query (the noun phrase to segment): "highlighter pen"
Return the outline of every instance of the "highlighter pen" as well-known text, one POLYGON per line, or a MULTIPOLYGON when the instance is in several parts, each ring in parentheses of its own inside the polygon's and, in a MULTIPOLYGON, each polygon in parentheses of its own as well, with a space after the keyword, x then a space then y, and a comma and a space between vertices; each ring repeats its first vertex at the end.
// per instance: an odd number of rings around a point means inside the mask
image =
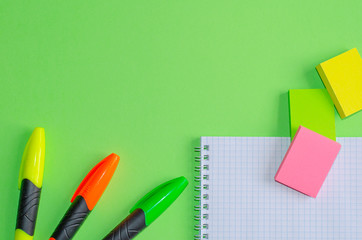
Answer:
POLYGON ((45 149, 45 135, 44 128, 38 128, 40 127, 34 129, 25 147, 20 168, 18 183, 18 187, 20 190, 20 196, 18 210, 17 221, 15 233, 15 240, 31 240, 33 239, 37 216, 43 179, 45 149))
POLYGON ((105 190, 113 175, 120 159, 118 155, 112 153, 96 165, 87 175, 83 180, 75 192, 71 200, 71 205, 54 232, 49 240, 68 240, 72 239, 87 217, 95 206, 105 190))
POLYGON ((141 232, 141 231, 148 226, 166 210, 178 197, 181 194, 188 184, 187 178, 183 177, 179 177, 164 183, 159 186, 150 192, 137 202, 135 206, 131 210, 129 216, 125 219, 102 240, 129 240, 133 238, 141 232))

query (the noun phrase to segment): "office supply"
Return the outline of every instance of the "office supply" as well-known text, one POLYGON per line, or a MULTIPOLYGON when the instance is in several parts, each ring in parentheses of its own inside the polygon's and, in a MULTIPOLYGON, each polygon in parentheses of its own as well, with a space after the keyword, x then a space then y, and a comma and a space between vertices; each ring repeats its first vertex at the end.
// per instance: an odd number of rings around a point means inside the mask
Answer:
POLYGON ((87 175, 83 180, 74 194, 71 200, 72 204, 62 219, 54 232, 49 240, 67 240, 72 239, 87 217, 93 209, 102 195, 109 183, 119 162, 119 156, 113 153, 104 159, 97 164, 87 175))
POLYGON ((362 60, 356 48, 355 48, 348 51, 322 63, 316 67, 317 70, 333 101, 342 119, 361 110, 362 106, 362 60))
POLYGON ((305 127, 329 138, 335 141, 336 140, 335 123, 335 114, 333 102, 328 93, 326 89, 294 89, 289 91, 289 105, 291 137, 293 139, 296 132, 301 125, 305 127))
POLYGON ((15 234, 15 240, 32 240, 34 236, 34 232, 37 218, 38 211, 43 178, 44 167, 45 147, 45 133, 44 128, 37 127, 33 131, 25 147, 24 153, 23 153, 18 182, 18 187, 20 190, 20 195, 17 219, 15 234))
POLYGON ((362 155, 362 138, 353 137, 337 138, 338 142, 343 146, 316 200, 275 182, 274 176, 290 144, 290 137, 201 137, 201 147, 197 149, 200 155, 195 157, 198 164, 196 170, 201 171, 196 177, 198 193, 195 197, 196 203, 196 209, 197 231, 195 239, 224 240, 244 239, 249 240, 291 240, 319 240, 362 239, 362 233, 362 191, 362 167, 361 163, 362 155))
POLYGON ((309 196, 316 198, 321 187, 326 178, 331 167, 340 150, 341 146, 340 144, 328 138, 301 126, 300 126, 277 172, 275 176, 275 181, 294 189, 309 196))
POLYGON ((131 210, 129 216, 125 219, 102 240, 129 240, 133 238, 141 232, 145 228, 148 226, 157 218, 176 200, 186 187, 189 183, 185 177, 179 177, 164 183, 160 185, 147 194, 140 200, 139 200, 131 210))

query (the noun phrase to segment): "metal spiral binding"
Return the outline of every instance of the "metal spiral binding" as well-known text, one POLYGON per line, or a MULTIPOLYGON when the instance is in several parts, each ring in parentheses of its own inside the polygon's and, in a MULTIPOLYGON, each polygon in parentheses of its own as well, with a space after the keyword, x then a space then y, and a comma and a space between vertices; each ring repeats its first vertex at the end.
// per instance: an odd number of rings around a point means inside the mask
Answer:
POLYGON ((209 184, 207 184, 209 179, 209 175, 204 172, 209 170, 209 164, 207 163, 209 160, 209 155, 204 153, 209 150, 209 145, 205 145, 202 147, 196 147, 194 152, 199 152, 201 156, 195 156, 195 161, 198 165, 195 168, 196 176, 193 178, 196 183, 194 189, 197 193, 195 195, 194 200, 196 204, 194 208, 195 213, 198 213, 194 216, 194 220, 198 223, 196 223, 194 228, 197 233, 194 237, 194 240, 209 239, 209 235, 206 233, 202 233, 202 230, 208 229, 209 225, 206 223, 201 224, 202 221, 208 220, 209 216, 207 212, 209 208, 207 201, 209 199, 209 195, 206 193, 209 188, 209 184), (204 193, 201 195, 201 191, 204 193), (201 215, 201 211, 204 213, 201 215))

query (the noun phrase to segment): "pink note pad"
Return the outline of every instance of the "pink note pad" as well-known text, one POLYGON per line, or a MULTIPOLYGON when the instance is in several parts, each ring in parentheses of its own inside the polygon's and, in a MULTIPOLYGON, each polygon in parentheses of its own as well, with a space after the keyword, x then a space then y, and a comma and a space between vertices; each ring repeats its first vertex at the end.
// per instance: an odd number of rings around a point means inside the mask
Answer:
POLYGON ((300 192, 312 197, 316 197, 332 165, 340 150, 341 146, 340 144, 330 139, 312 131, 304 127, 300 126, 277 172, 274 180, 300 192))

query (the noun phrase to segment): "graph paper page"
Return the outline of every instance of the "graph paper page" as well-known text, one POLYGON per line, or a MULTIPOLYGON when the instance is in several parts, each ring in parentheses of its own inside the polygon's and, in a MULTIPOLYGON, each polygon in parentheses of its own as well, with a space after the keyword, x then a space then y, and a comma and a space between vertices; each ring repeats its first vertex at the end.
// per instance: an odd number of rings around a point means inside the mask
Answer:
POLYGON ((208 179, 203 179, 201 185, 208 185, 208 189, 201 189, 201 196, 208 195, 208 199, 202 199, 202 206, 206 205, 209 209, 201 208, 201 224, 209 227, 201 229, 201 234, 213 240, 223 240, 234 239, 271 240, 275 239, 282 240, 342 240, 362 239, 362 138, 336 138, 342 146, 341 150, 330 171, 316 199, 309 197, 289 188, 274 181, 274 176, 290 144, 290 138, 284 137, 201 137, 201 152, 203 156, 208 155, 208 160, 203 160, 201 165, 209 165, 201 170, 201 175, 208 175, 208 179), (204 145, 208 145, 208 149, 204 149, 204 145))

